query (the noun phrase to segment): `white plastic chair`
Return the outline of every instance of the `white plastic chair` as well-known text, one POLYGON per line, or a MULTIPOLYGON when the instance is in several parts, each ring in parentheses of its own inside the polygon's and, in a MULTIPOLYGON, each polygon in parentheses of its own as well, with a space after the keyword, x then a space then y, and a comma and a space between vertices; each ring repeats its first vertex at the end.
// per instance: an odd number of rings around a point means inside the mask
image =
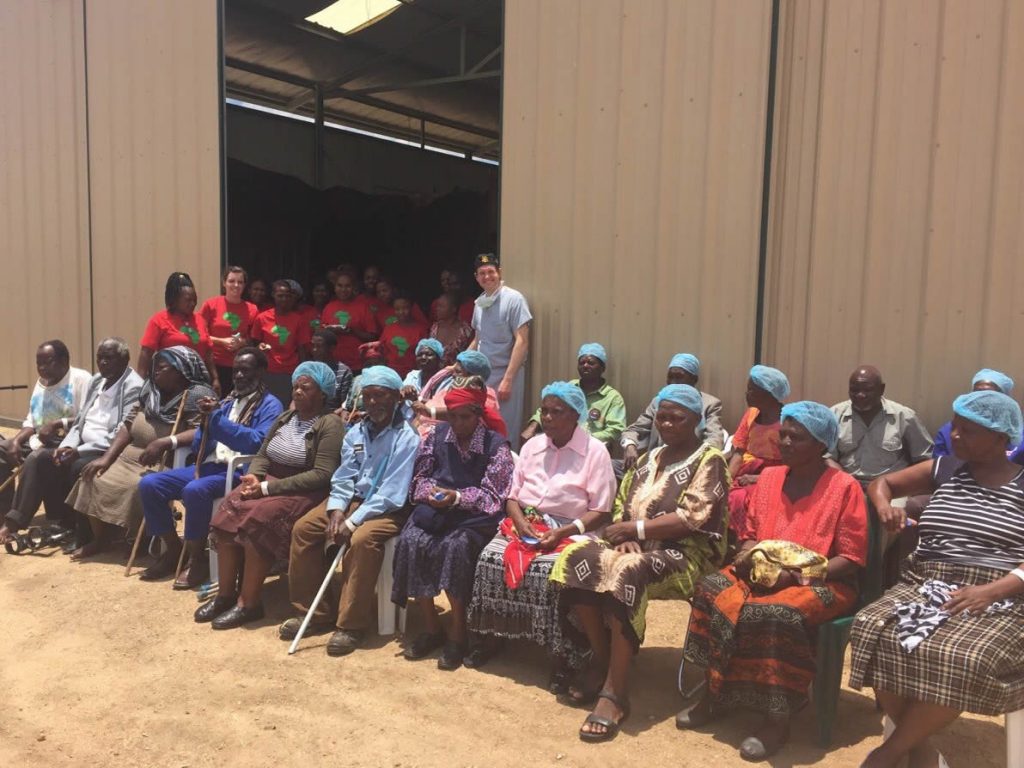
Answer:
MULTIPOLYGON (((214 500, 212 509, 215 513, 220 505, 233 488, 233 475, 240 465, 249 463, 255 458, 255 454, 240 454, 230 459, 227 474, 225 480, 224 496, 214 500)), ((209 561, 211 577, 211 587, 216 581, 218 570, 218 562, 216 550, 211 541, 209 548, 209 561)))
POLYGON ((391 602, 391 595, 393 584, 393 565, 397 536, 387 540, 384 549, 384 558, 376 586, 378 621, 378 634, 382 636, 390 636, 396 634, 396 624, 400 633, 404 634, 406 623, 406 609, 391 602))

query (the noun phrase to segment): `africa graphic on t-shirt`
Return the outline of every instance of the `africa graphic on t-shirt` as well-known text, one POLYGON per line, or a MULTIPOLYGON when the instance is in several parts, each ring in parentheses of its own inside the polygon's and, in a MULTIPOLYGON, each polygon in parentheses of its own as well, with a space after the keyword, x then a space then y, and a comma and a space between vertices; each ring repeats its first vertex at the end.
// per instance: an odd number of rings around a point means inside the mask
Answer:
POLYGON ((197 330, 187 325, 182 325, 178 330, 183 334, 189 337, 193 344, 198 344, 200 340, 200 335, 197 330))
POLYGON ((385 325, 391 325, 397 322, 397 317, 393 315, 388 317, 385 320, 385 325))
POLYGON ((410 347, 409 341, 405 338, 401 336, 396 336, 391 339, 393 345, 398 351, 400 356, 404 356, 410 347))
POLYGON ((343 327, 347 327, 351 317, 349 312, 344 310, 339 310, 334 313, 339 325, 343 327))
POLYGON ((275 324, 271 329, 271 333, 277 337, 279 342, 282 346, 287 343, 287 341, 290 336, 290 332, 286 327, 275 324))
POLYGON ((228 323, 233 331, 237 331, 241 322, 241 318, 237 314, 227 311, 222 314, 222 319, 228 323))

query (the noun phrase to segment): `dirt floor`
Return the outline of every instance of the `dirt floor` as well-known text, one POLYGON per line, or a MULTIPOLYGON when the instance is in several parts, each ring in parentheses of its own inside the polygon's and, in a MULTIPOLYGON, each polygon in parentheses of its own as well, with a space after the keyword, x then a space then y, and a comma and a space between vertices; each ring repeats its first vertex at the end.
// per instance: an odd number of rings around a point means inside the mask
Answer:
MULTIPOLYGON (((650 607, 648 641, 637 658, 632 692, 633 714, 614 743, 586 746, 575 736, 585 712, 560 705, 544 688, 548 672, 542 653, 529 646, 510 647, 483 670, 438 671, 433 659, 412 663, 401 658, 398 638, 373 638, 367 648, 341 660, 326 656, 324 635, 310 639, 290 658, 275 628, 289 613, 284 580, 276 578, 267 583, 267 619, 253 626, 219 633, 192 622, 196 594, 123 576, 125 553, 118 549, 89 563, 72 563, 56 549, 53 555, 10 556, 0 550, 0 616, 4 637, 0 668, 0 766, 265 766, 320 765, 408 767, 419 766, 502 766, 745 765, 736 752, 750 718, 740 714, 697 732, 678 732, 672 717, 683 704, 676 690, 676 674, 689 606, 680 602, 656 602, 650 607)), ((881 737, 880 719, 869 696, 843 689, 832 749, 815 746, 813 705, 799 714, 791 743, 769 763, 773 766, 856 766, 881 737)), ((936 740, 953 768, 1000 768, 1006 763, 1002 720, 964 716, 936 740)), ((409 633, 417 632, 417 621, 410 619, 409 633)))

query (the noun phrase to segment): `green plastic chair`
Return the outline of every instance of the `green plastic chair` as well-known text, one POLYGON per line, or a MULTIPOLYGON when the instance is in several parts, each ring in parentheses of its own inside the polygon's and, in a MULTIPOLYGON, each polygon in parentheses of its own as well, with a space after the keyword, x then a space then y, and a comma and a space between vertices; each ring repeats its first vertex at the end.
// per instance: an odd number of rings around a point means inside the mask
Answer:
MULTIPOLYGON (((818 744, 823 747, 830 746, 833 728, 836 716, 844 664, 845 649, 849 641, 854 615, 851 614, 831 621, 818 627, 816 658, 817 671, 812 687, 812 698, 816 711, 818 744)), ((868 554, 866 567, 860 576, 860 589, 857 610, 880 597, 883 590, 883 578, 882 565, 883 559, 881 531, 876 512, 868 503, 868 554)))

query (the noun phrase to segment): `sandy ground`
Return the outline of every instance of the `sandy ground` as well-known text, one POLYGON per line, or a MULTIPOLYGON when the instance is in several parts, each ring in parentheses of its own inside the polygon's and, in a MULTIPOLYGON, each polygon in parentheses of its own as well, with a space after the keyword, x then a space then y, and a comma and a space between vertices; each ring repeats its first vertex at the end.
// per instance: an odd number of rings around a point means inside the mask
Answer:
MULTIPOLYGON (((124 552, 116 551, 88 563, 73 563, 60 553, 14 557, 0 551, 0 613, 4 651, 0 657, 0 766, 265 766, 320 765, 409 767, 418 766, 500 766, 745 765, 736 752, 750 718, 739 714, 699 732, 682 733, 672 720, 682 703, 674 684, 689 607, 683 602, 656 602, 650 607, 648 641, 636 660, 632 697, 633 714, 614 743, 583 745, 575 734, 586 713, 560 705, 544 688, 548 672, 542 652, 529 646, 513 646, 482 670, 437 671, 434 659, 411 663, 401 658, 399 638, 372 637, 368 647, 340 660, 325 655, 325 636, 311 638, 290 658, 275 626, 289 615, 284 581, 275 577, 267 584, 267 619, 250 627, 218 633, 191 620, 198 601, 192 592, 172 592, 169 583, 149 584, 123 575, 124 552)), ((869 696, 843 689, 832 749, 825 751, 814 745, 812 708, 798 715, 791 743, 769 763, 773 766, 855 766, 880 739, 880 719, 869 696)), ((1001 768, 1006 758, 1001 720, 965 716, 936 740, 954 768, 1001 768)), ((408 632, 419 630, 413 616, 408 632)))

